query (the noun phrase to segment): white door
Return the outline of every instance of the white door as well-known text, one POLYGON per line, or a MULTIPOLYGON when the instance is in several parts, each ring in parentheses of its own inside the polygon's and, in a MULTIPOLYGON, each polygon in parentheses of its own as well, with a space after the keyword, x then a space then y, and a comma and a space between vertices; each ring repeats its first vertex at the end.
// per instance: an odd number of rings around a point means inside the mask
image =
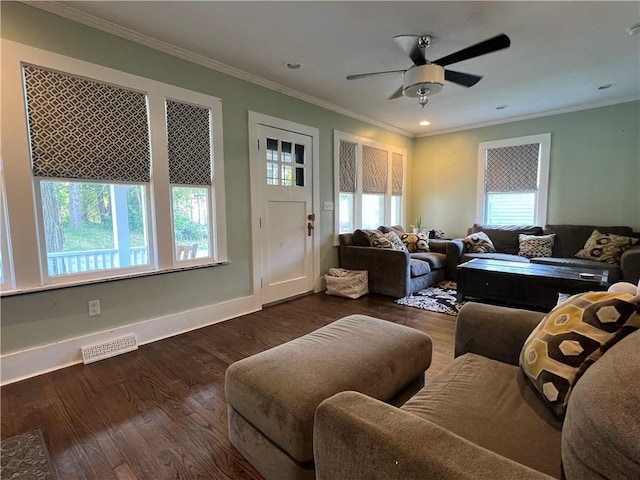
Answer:
POLYGON ((314 287, 314 241, 315 215, 313 211, 313 167, 312 137, 305 135, 258 124, 258 153, 261 173, 258 177, 260 184, 260 242, 262 265, 261 285, 262 291, 262 303, 265 304, 311 291, 314 287))

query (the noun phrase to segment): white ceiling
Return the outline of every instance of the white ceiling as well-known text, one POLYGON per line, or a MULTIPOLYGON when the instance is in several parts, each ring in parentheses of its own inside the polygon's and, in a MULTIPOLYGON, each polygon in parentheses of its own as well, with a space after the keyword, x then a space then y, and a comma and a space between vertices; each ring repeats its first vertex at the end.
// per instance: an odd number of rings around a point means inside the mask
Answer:
POLYGON ((296 2, 196 1, 75 1, 71 2, 46 2, 38 6, 148 44, 155 44, 168 51, 195 53, 195 57, 244 77, 311 101, 356 116, 418 135, 611 104, 640 99, 640 35, 628 35, 626 29, 640 21, 640 1, 617 2, 494 2, 308 1, 296 2), (426 58, 433 60, 504 32, 511 38, 511 48, 451 65, 451 69, 485 76, 476 86, 466 88, 450 83, 422 109, 415 98, 386 99, 402 84, 402 74, 392 74, 351 81, 344 79, 348 74, 409 68, 411 61, 392 39, 395 35, 429 33, 435 38, 426 58), (304 68, 291 72, 282 65, 289 60, 302 63, 304 68), (422 118, 432 122, 427 128, 417 125, 422 118), (601 90, 597 87, 610 84, 610 88, 601 90), (509 105, 497 111, 498 105, 509 105))

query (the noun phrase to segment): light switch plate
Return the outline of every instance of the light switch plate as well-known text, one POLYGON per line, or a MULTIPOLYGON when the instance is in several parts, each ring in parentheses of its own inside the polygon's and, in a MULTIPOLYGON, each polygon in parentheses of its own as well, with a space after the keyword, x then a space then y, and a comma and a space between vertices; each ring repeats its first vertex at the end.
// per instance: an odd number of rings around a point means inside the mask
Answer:
POLYGON ((323 210, 326 211, 333 211, 334 209, 334 203, 330 201, 327 201, 323 202, 323 210))

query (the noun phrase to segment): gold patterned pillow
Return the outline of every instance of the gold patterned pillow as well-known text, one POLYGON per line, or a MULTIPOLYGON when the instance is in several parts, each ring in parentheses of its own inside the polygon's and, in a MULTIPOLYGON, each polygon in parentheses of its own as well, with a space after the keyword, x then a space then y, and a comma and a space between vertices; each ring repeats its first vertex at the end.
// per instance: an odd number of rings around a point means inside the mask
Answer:
POLYGON ((390 231, 386 233, 382 233, 378 231, 372 231, 369 237, 370 243, 372 247, 389 249, 398 250, 406 250, 404 244, 398 235, 395 231, 390 231))
POLYGON ((428 238, 426 233, 402 233, 400 237, 402 241, 409 253, 422 252, 429 252, 430 250, 428 242, 428 238))
POLYGON ((624 251, 637 243, 639 239, 635 238, 612 234, 604 234, 595 229, 583 247, 575 256, 580 258, 604 262, 614 264, 619 264, 621 256, 624 251))
POLYGON ((487 234, 483 232, 477 232, 469 235, 462 240, 464 244, 466 252, 477 253, 496 253, 496 250, 493 243, 487 234))
POLYGON ((589 292, 575 295, 558 305, 545 317, 527 339, 520 353, 520 365, 527 378, 556 416, 563 417, 573 387, 585 371, 612 346, 627 335, 640 327, 640 295, 633 296, 627 293, 605 292, 589 292))

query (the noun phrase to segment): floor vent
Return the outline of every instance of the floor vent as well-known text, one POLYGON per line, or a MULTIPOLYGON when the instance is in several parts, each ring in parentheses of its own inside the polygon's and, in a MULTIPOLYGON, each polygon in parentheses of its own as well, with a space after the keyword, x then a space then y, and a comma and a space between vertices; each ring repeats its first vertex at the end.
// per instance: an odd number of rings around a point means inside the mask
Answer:
POLYGON ((138 348, 137 342, 134 334, 130 334, 122 337, 97 344, 81 347, 83 362, 86 364, 112 357, 120 354, 135 350, 138 348))

